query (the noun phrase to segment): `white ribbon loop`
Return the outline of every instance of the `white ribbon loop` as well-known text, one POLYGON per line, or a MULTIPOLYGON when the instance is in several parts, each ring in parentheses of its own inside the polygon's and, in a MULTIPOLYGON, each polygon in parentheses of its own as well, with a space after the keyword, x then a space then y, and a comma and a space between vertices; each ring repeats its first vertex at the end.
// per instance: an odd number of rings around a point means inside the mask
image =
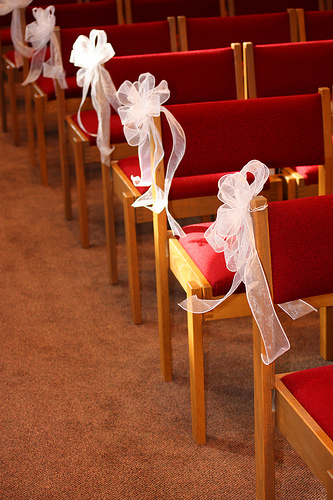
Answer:
POLYGON ((27 7, 33 0, 1 0, 0 9, 0 15, 5 15, 12 12, 11 29, 11 38, 14 46, 15 52, 15 63, 17 67, 21 67, 23 64, 23 56, 30 59, 33 55, 33 48, 29 47, 24 44, 23 38, 21 21, 19 9, 27 7))
POLYGON ((90 32, 89 38, 81 34, 74 43, 70 58, 70 62, 80 68, 77 73, 77 85, 83 88, 82 93, 82 97, 78 113, 78 122, 83 130, 88 134, 97 138, 97 143, 101 156, 101 160, 105 165, 110 165, 110 155, 112 151, 110 147, 110 103, 116 110, 119 104, 116 98, 116 89, 108 72, 102 65, 115 55, 112 45, 107 42, 107 36, 104 30, 94 30, 90 32), (96 135, 86 130, 81 121, 81 110, 88 93, 90 85, 91 87, 91 97, 93 106, 98 116, 98 130, 96 135))
POLYGON ((140 177, 132 177, 132 181, 135 186, 149 186, 148 191, 133 203, 133 207, 144 206, 158 214, 166 207, 168 220, 173 233, 179 236, 184 234, 181 228, 171 215, 168 209, 168 196, 172 179, 177 168, 185 152, 185 135, 183 129, 173 116, 162 104, 166 102, 170 95, 167 82, 163 80, 155 88, 155 77, 149 73, 140 74, 137 82, 133 83, 126 81, 120 86, 117 92, 118 101, 123 105, 117 109, 124 128, 124 133, 129 145, 138 146, 138 153, 141 175, 140 177), (157 167, 164 155, 163 147, 160 135, 154 123, 153 118, 159 116, 161 112, 165 113, 173 138, 173 147, 166 170, 164 190, 155 185, 152 173, 157 167), (150 152, 150 141, 152 137, 155 146, 152 159, 150 152), (155 194, 155 200, 153 199, 152 184, 154 184, 155 194))
POLYGON ((59 83, 62 88, 67 88, 58 41, 54 31, 56 21, 55 14, 55 7, 52 5, 45 9, 39 8, 34 8, 32 12, 36 20, 28 25, 26 27, 25 40, 31 43, 34 50, 33 58, 31 62, 29 74, 23 83, 23 85, 36 81, 44 68, 44 76, 46 76, 58 79, 59 83), (51 56, 48 62, 44 63, 47 45, 50 41, 51 56), (57 71, 50 71, 51 67, 57 66, 57 71), (47 67, 47 75, 45 75, 45 67, 47 67), (54 62, 56 58, 57 63, 54 62))

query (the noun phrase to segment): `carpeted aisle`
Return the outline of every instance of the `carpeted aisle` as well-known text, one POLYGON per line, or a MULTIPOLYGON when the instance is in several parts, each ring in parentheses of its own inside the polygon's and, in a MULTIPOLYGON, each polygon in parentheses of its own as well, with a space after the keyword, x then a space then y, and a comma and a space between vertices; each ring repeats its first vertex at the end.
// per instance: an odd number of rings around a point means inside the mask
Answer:
MULTIPOLYGON (((111 287, 107 278, 101 185, 97 167, 90 173, 88 191, 91 222, 91 249, 80 248, 75 189, 73 184, 74 220, 64 221, 56 134, 49 135, 50 187, 41 187, 38 170, 29 167, 27 141, 23 129, 21 147, 14 148, 9 134, 0 134, 1 205, 0 310, 1 322, 0 381, 0 500, 246 500, 255 498, 254 471, 251 318, 232 320, 205 326, 207 422, 208 445, 196 446, 191 435, 186 314, 176 305, 185 295, 171 277, 171 300, 173 333, 174 381, 167 383, 162 382, 159 367, 152 233, 150 225, 142 227, 139 233, 144 324, 135 327, 130 321, 122 214, 121 205, 116 205, 119 266, 119 285, 111 287)), ((282 437, 278 434, 276 456, 277 500, 319 500, 325 498, 323 489, 282 437)), ((323 363, 318 353, 318 316, 313 314, 294 323, 283 317, 293 348, 278 362, 278 369, 289 370, 323 363)))

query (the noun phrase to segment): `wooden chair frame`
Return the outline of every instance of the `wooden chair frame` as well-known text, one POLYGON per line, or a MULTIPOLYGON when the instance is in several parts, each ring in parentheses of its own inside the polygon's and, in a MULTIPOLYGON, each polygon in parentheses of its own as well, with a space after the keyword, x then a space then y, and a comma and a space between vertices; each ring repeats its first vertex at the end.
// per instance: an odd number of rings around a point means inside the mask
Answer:
MULTIPOLYGON (((161 374, 166 382, 172 380, 172 371, 171 338, 169 308, 168 269, 170 269, 188 296, 196 295, 200 298, 209 299, 218 299, 222 297, 213 296, 212 287, 181 245, 178 239, 167 231, 167 223, 165 210, 158 214, 153 213, 155 252, 157 300, 161 374)), ((206 433, 203 355, 203 324, 208 321, 212 321, 227 318, 247 316, 251 314, 245 293, 237 293, 232 295, 223 303, 210 312, 202 314, 187 313, 189 349, 192 425, 192 434, 197 444, 204 444, 206 440, 206 433)), ((322 315, 320 329, 321 355, 326 359, 333 359, 333 342, 326 338, 327 324, 332 314, 331 308, 322 307, 321 311, 322 315)), ((164 166, 162 160, 156 172, 155 181, 156 185, 160 187, 164 185, 164 166)), ((328 164, 331 165, 332 156, 332 143, 327 149, 328 164)))
MULTIPOLYGON (((306 26, 305 13, 304 9, 300 8, 297 8, 296 11, 297 20, 299 35, 299 41, 303 42, 308 40, 307 39, 306 26)), ((332 0, 326 0, 326 9, 318 9, 322 11, 328 10, 332 10, 332 0)))
MULTIPOLYGON (((329 500, 333 500, 333 442, 286 387, 281 379, 284 374, 275 375, 275 362, 264 366, 261 356, 264 352, 261 336, 257 325, 253 320, 254 378, 255 424, 256 487, 256 499, 261 500, 274 500, 275 496, 274 463, 274 443, 275 439, 274 430, 275 426, 281 431, 299 455, 315 474, 327 490, 329 500)), ((257 249, 270 289, 273 299, 269 240, 268 217, 267 210, 252 212, 257 249)), ((315 307, 333 306, 333 293, 304 299, 315 307)), ((267 201, 262 197, 258 197, 252 201, 252 208, 258 208, 264 206, 267 201)))
MULTIPOLYGON (((189 50, 189 47, 187 31, 187 18, 184 16, 177 16, 177 25, 178 29, 180 50, 185 51, 189 50)), ((297 20, 296 11, 295 9, 288 9, 287 11, 289 15, 290 35, 290 41, 295 42, 299 41, 297 20)))
MULTIPOLYGON (((305 185, 305 179, 302 175, 291 168, 284 168, 282 171, 285 190, 285 198, 289 199, 310 196, 314 196, 320 194, 327 194, 331 192, 333 188, 332 180, 326 179, 323 171, 323 167, 319 166, 319 184, 305 185)), ((244 84, 245 98, 257 98, 256 83, 255 67, 254 48, 252 42, 244 42, 243 47, 244 75, 244 84)), ((323 113, 324 136, 327 147, 332 140, 332 115, 330 109, 330 103, 331 99, 329 90, 324 91, 321 88, 317 91, 320 92, 325 103, 323 107, 323 113)), ((330 169, 325 168, 325 171, 330 169)))

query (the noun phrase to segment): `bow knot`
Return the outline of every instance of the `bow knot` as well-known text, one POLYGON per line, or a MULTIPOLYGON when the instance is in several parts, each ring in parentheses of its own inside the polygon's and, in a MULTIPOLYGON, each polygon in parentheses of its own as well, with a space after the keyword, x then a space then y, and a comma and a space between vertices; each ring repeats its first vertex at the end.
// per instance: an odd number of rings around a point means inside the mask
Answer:
POLYGON ((77 73, 77 85, 83 88, 82 93, 82 97, 77 117, 80 125, 83 130, 90 135, 97 137, 97 145, 101 154, 101 161, 107 165, 110 163, 110 155, 112 151, 110 147, 110 102, 116 110, 119 104, 116 98, 116 90, 110 75, 103 65, 105 63, 115 55, 114 49, 110 43, 107 43, 107 36, 105 31, 93 29, 89 34, 89 38, 81 34, 74 43, 70 58, 70 62, 80 68, 77 73), (91 97, 93 106, 98 116, 98 127, 97 134, 89 133, 83 125, 81 119, 81 109, 86 98, 91 85, 91 97))

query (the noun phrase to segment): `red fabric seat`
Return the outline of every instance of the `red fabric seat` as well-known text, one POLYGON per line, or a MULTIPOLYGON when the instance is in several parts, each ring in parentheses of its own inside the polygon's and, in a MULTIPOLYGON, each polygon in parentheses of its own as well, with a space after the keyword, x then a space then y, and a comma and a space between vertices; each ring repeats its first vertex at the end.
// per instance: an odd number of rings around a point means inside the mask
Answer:
POLYGON ((331 439, 333 439, 333 400, 332 396, 333 378, 333 364, 326 366, 318 367, 287 374, 281 379, 285 385, 306 410, 331 439))
MULTIPOLYGON (((216 253, 204 237, 205 232, 212 223, 203 223, 182 227, 187 236, 179 237, 179 242, 212 286, 214 296, 225 295, 229 290, 231 286, 234 274, 227 269, 223 253, 216 253)), ((237 288, 237 294, 246 291, 243 284, 237 288)))
MULTIPOLYGON (((44 77, 45 76, 41 75, 36 82, 40 87, 46 95, 48 100, 55 100, 55 91, 53 79, 44 77)), ((80 97, 82 94, 82 88, 77 86, 76 77, 70 77, 66 79, 68 87, 65 91, 66 98, 80 97)))
POLYGON ((2 46, 5 46, 12 45, 12 42, 10 30, 9 28, 4 28, 0 30, 1 42, 2 46))
MULTIPOLYGON (((119 116, 116 114, 111 114, 110 124, 111 132, 111 141, 116 144, 126 142, 126 138, 125 138, 122 125, 119 116)), ((89 110, 81 112, 81 120, 86 130, 93 134, 97 134, 98 122, 97 113, 93 110, 89 110)), ((96 146, 96 137, 88 135, 89 141, 90 146, 96 146)), ((71 117, 78 127, 80 127, 77 118, 77 113, 71 117)))
POLYGON ((311 166, 304 166, 294 167, 295 171, 302 175, 304 178, 305 185, 311 185, 318 184, 318 165, 315 165, 311 166))

